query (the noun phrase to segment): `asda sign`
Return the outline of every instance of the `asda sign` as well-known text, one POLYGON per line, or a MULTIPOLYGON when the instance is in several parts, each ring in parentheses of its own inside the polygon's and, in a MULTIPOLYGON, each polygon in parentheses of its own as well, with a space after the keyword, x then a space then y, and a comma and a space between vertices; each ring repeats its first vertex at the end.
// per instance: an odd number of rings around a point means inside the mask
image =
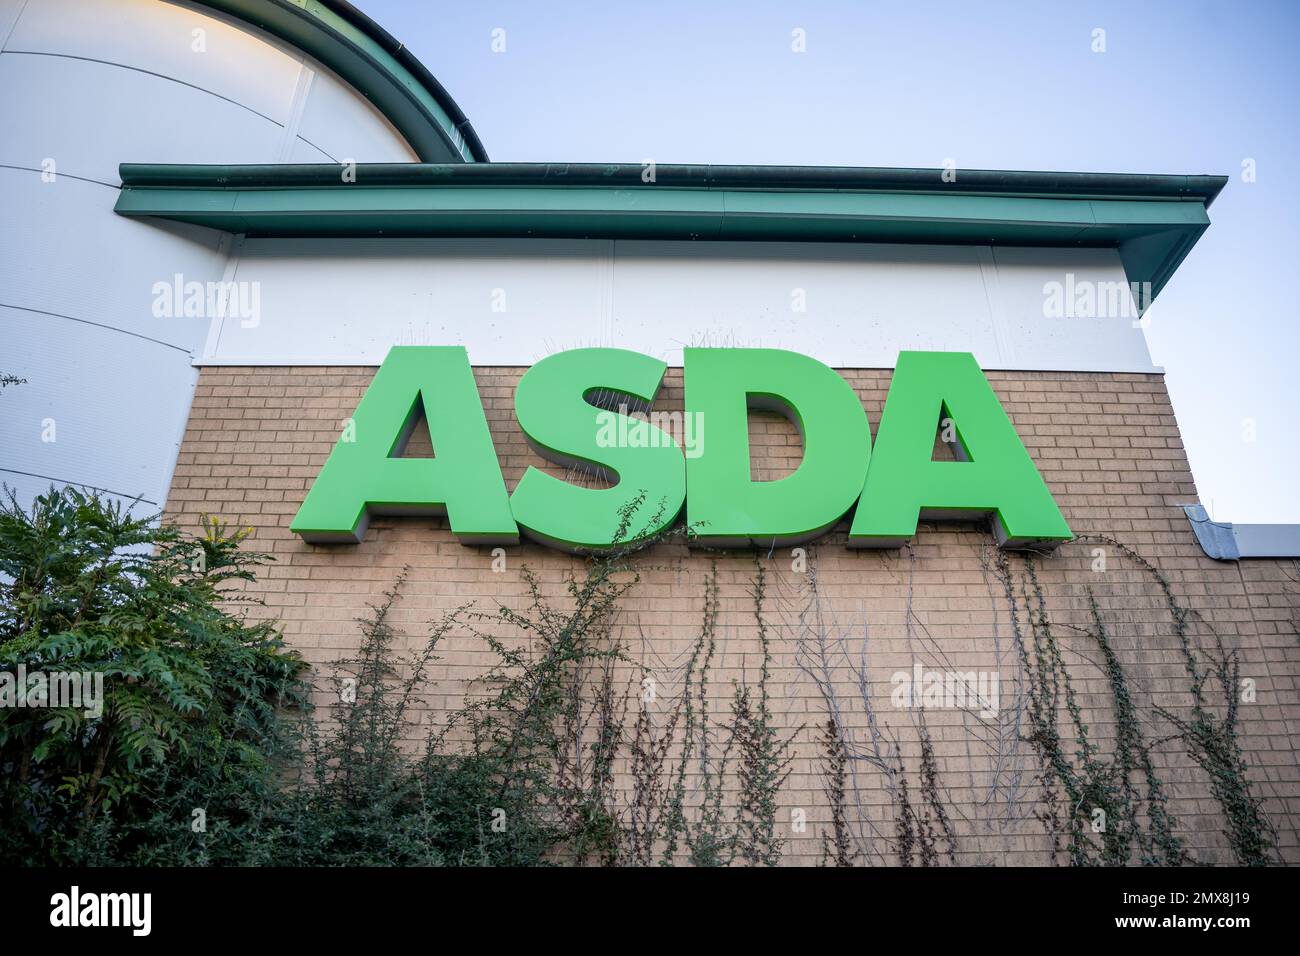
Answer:
POLYGON ((665 416, 631 410, 652 407, 667 369, 666 363, 638 352, 609 348, 574 349, 547 357, 523 374, 514 397, 516 420, 533 448, 551 462, 592 466, 611 487, 583 487, 529 466, 513 492, 507 493, 467 354, 463 347, 394 347, 388 354, 292 522, 291 529, 312 543, 359 543, 371 515, 445 514, 456 537, 466 545, 516 543, 520 534, 568 550, 600 550, 614 543, 629 502, 639 501, 629 532, 635 536, 654 534, 672 525, 682 513, 699 543, 727 547, 786 545, 806 541, 827 531, 852 510, 850 546, 896 547, 914 535, 920 518, 973 519, 990 516, 1000 543, 1014 546, 1068 540, 1072 533, 972 354, 955 352, 901 352, 873 445, 867 416, 854 391, 836 371, 807 356, 776 349, 685 348, 683 429, 666 428, 665 416), (797 425, 803 441, 803 460, 791 474, 774 481, 752 480, 747 410, 755 407, 781 410, 797 425), (429 427, 434 458, 400 458, 422 411, 429 427), (956 460, 933 460, 937 433, 951 445, 956 460))

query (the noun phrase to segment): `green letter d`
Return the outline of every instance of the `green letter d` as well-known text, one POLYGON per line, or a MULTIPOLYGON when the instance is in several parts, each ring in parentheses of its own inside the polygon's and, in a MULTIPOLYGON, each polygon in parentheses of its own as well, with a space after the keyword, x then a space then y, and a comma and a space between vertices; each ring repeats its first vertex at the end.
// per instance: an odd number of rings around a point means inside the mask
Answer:
POLYGON ((853 389, 835 371, 810 357, 776 349, 688 348, 684 350, 685 403, 688 414, 700 415, 704 438, 700 457, 687 459, 688 525, 702 543, 724 547, 784 545, 811 539, 835 524, 849 509, 860 492, 871 455, 870 432, 865 412, 853 389), (792 474, 774 481, 752 481, 747 414, 750 407, 778 410, 790 417, 803 438, 803 460, 792 474))

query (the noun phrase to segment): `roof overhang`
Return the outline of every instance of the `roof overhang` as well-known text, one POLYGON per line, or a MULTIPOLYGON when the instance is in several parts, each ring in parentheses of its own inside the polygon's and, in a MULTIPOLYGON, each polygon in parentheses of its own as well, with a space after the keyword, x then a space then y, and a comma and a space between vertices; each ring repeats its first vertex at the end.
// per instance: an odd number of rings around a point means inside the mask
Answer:
POLYGON ((1130 283, 1151 283, 1144 306, 1157 295, 1209 224, 1207 209, 1227 181, 1225 177, 956 170, 954 182, 937 169, 671 165, 494 164, 393 164, 266 166, 121 165, 122 190, 115 211, 128 217, 153 217, 261 237, 503 237, 858 242, 1117 248, 1130 283))
POLYGON ((423 162, 487 162, 487 155, 469 120, 434 76, 398 41, 345 0, 197 0, 201 5, 248 23, 292 45, 335 72, 369 100, 392 123, 423 162))

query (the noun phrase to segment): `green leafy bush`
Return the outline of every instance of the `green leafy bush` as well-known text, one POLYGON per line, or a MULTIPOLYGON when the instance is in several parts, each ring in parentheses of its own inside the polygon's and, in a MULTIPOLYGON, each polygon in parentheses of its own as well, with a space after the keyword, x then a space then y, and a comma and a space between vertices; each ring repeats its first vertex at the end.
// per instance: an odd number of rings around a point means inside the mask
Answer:
POLYGON ((292 742, 277 709, 302 701, 306 689, 299 658, 285 649, 271 622, 247 620, 228 585, 249 578, 266 558, 239 549, 244 533, 207 520, 203 538, 185 539, 177 530, 132 516, 115 503, 68 488, 51 490, 26 511, 12 495, 0 508, 0 669, 14 679, 19 674, 80 674, 92 690, 102 680, 99 706, 0 707, 0 803, 8 822, 0 833, 0 861, 11 864, 208 863, 236 861, 276 799, 276 776, 292 742))

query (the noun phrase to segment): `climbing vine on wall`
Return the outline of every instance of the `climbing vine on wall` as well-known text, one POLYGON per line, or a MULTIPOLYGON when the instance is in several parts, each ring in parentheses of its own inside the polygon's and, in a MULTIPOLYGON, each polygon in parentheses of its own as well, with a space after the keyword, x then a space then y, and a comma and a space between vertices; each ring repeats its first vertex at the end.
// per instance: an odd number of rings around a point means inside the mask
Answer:
POLYGON ((760 651, 759 674, 755 687, 735 682, 726 721, 719 725, 713 714, 708 682, 718 649, 719 588, 716 562, 705 580, 701 628, 686 661, 679 694, 671 704, 662 727, 655 727, 653 702, 643 700, 631 742, 632 788, 629 834, 630 856, 638 862, 672 864, 682 850, 693 865, 718 866, 739 862, 750 865, 776 865, 785 844, 777 825, 778 795, 789 773, 791 735, 782 738, 775 725, 768 686, 772 654, 765 617, 766 583, 762 566, 757 567, 752 585, 753 613, 760 651))
POLYGON ((821 864, 839 867, 850 867, 860 855, 854 846, 848 822, 848 810, 846 796, 848 785, 847 763, 848 755, 846 746, 836 718, 832 715, 828 717, 821 730, 819 741, 823 761, 825 782, 824 791, 830 810, 831 826, 829 831, 824 829, 821 834, 821 864))
POLYGON ((1169 708, 1157 707, 1157 712, 1174 726, 1191 756, 1209 777, 1211 790, 1225 817, 1225 834, 1238 865, 1266 865, 1274 861, 1278 836, 1264 813, 1261 801, 1247 778, 1247 762, 1240 741, 1240 660, 1236 651, 1228 651, 1219 634, 1177 598, 1166 575, 1136 551, 1107 536, 1091 536, 1123 553, 1144 570, 1157 584, 1172 620, 1189 683, 1192 702, 1189 716, 1180 715, 1169 708), (1213 648, 1207 651, 1194 645, 1191 625, 1194 618, 1207 627, 1213 639, 1213 648), (1217 689, 1220 699, 1218 713, 1210 702, 1211 688, 1217 689))
POLYGON ((939 865, 941 853, 951 866, 956 864, 956 836, 951 820, 940 793, 933 743, 928 729, 922 720, 919 728, 921 743, 920 768, 920 800, 919 809, 911 800, 906 771, 900 756, 898 763, 898 787, 895 799, 897 839, 896 852, 901 865, 911 867, 915 862, 924 867, 939 865))
POLYGON ((1186 861, 1167 807, 1163 785, 1153 765, 1137 711, 1132 703, 1123 669, 1115 657, 1094 595, 1087 591, 1094 627, 1089 633, 1103 653, 1116 724, 1114 753, 1106 754, 1090 735, 1070 671, 1065 662, 1057 630, 1050 618, 1034 555, 1025 554, 1018 600, 1008 554, 999 554, 998 567, 1011 611, 1013 633, 1027 680, 1029 737, 1040 758, 1044 800, 1040 817, 1052 836, 1054 853, 1063 849, 1072 865, 1123 865, 1134 862, 1176 865, 1186 861), (1064 708, 1069 734, 1061 733, 1059 716, 1064 708), (1134 779, 1139 770, 1145 781, 1145 793, 1134 779))
MULTIPOLYGON (((1022 569, 1018 577, 1012 570, 1012 556, 1000 551, 996 562, 1028 691, 1029 738, 1040 760, 1041 805, 1038 815, 1053 840, 1053 856, 1064 854, 1074 865, 1180 865, 1194 861, 1177 833, 1180 824, 1170 808, 1168 792, 1152 754, 1149 734, 1133 698, 1129 679, 1116 651, 1107 619, 1092 587, 1084 587, 1089 619, 1088 627, 1078 628, 1052 621, 1038 573, 1038 558, 1028 553, 1018 559, 1022 569), (1098 666, 1106 680, 1115 726, 1112 751, 1106 754, 1093 738, 1062 651, 1060 630, 1076 631, 1101 653, 1098 666), (1062 711, 1067 732, 1061 733, 1062 711)), ((1154 713, 1171 724, 1192 758, 1209 775, 1211 791, 1223 810, 1228 843, 1238 864, 1269 863, 1276 838, 1246 777, 1246 761, 1239 741, 1238 658, 1212 629, 1214 651, 1208 655, 1195 644, 1190 624, 1196 614, 1178 600, 1166 576, 1135 550, 1108 536, 1092 535, 1075 540, 1101 543, 1125 556, 1154 581, 1170 617, 1187 674, 1192 705, 1190 717, 1156 705, 1154 713), (1212 681, 1224 695, 1219 714, 1210 706, 1205 689, 1212 681)))

